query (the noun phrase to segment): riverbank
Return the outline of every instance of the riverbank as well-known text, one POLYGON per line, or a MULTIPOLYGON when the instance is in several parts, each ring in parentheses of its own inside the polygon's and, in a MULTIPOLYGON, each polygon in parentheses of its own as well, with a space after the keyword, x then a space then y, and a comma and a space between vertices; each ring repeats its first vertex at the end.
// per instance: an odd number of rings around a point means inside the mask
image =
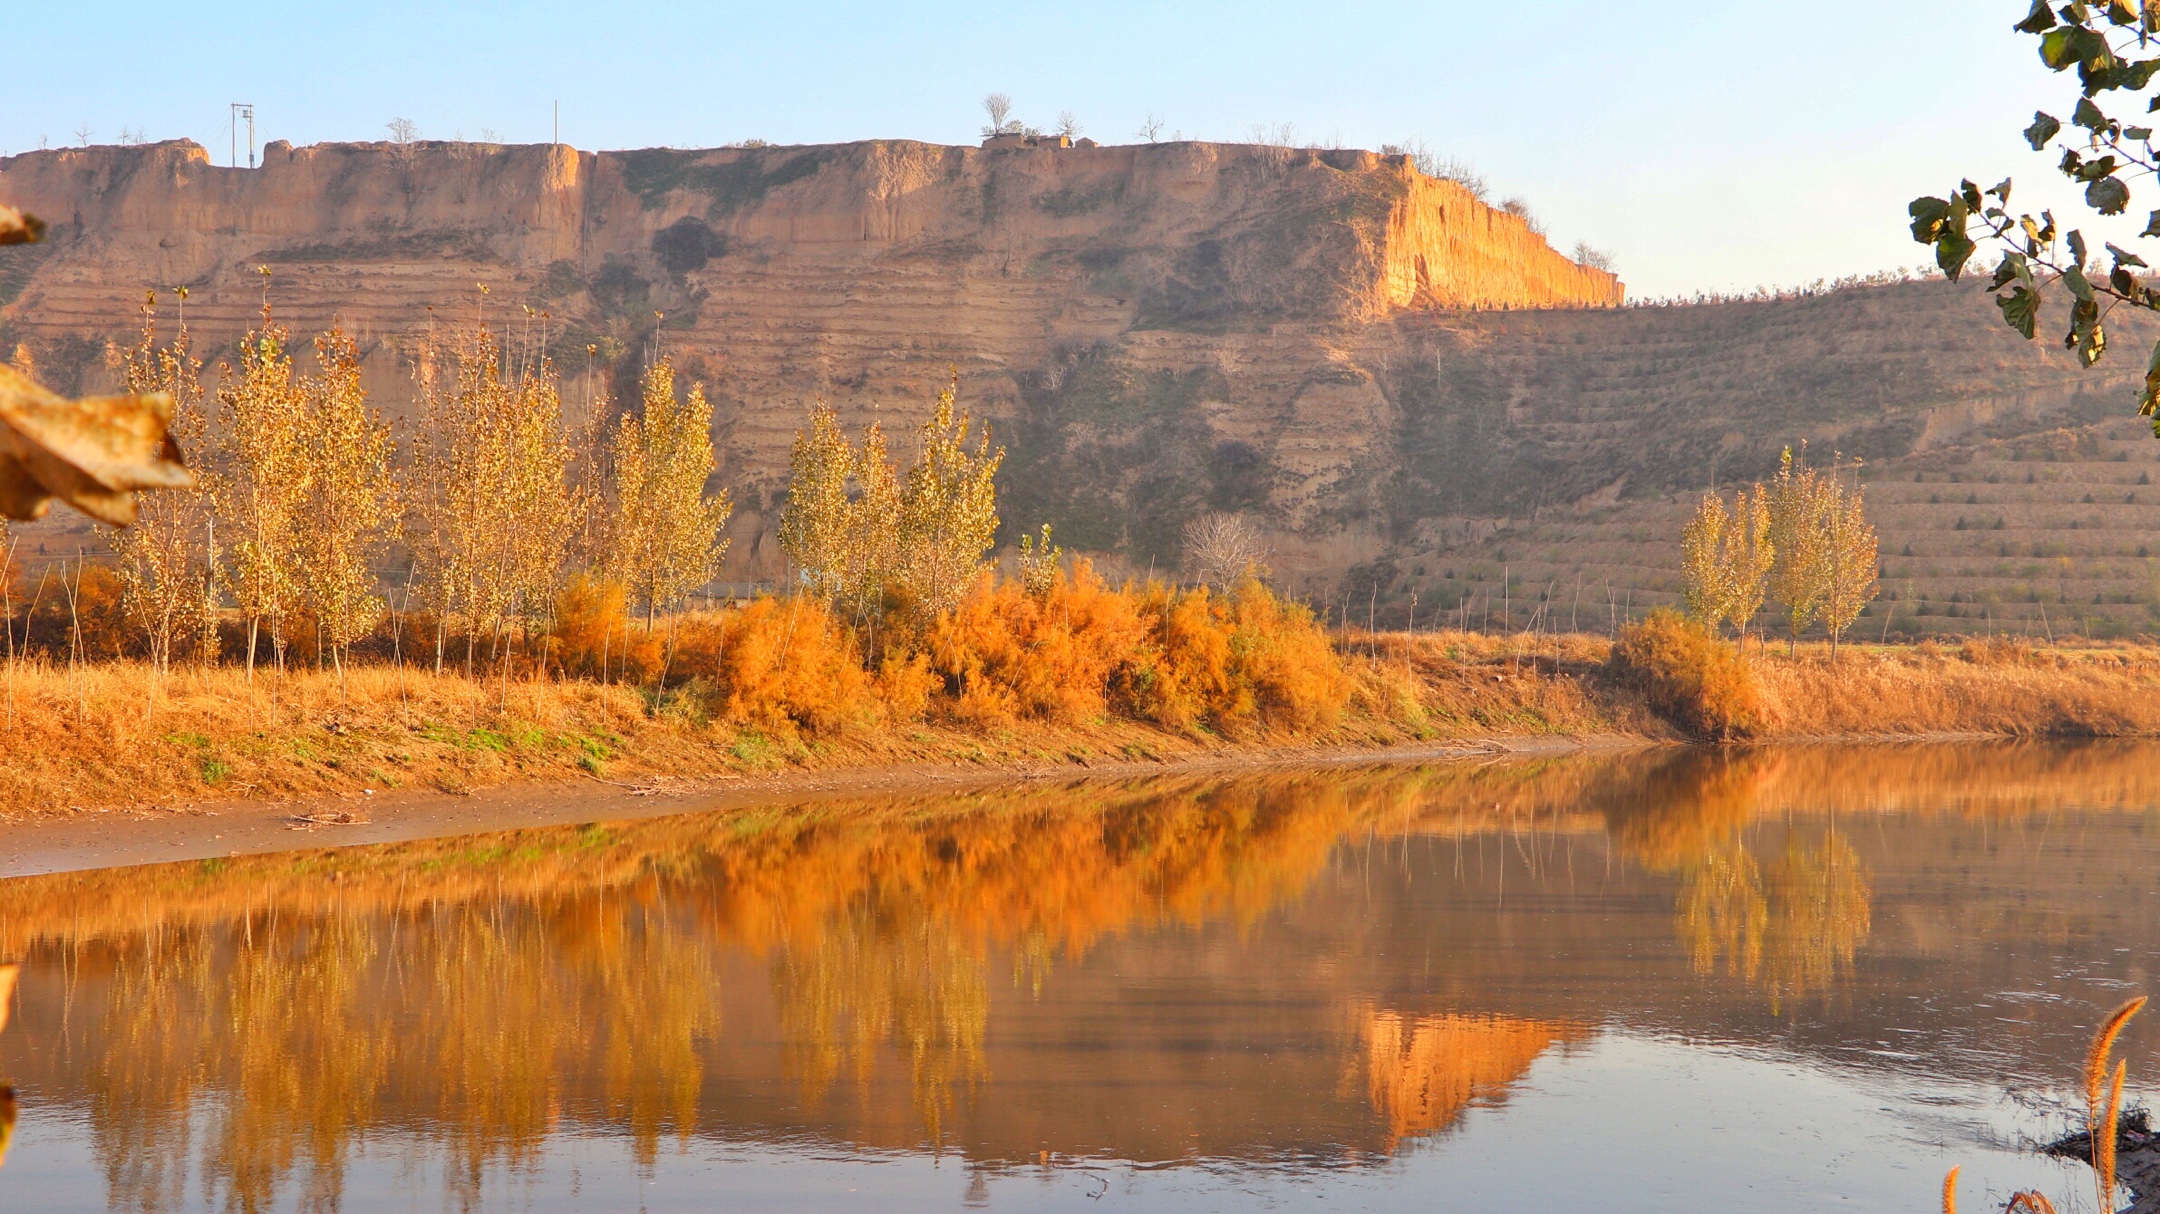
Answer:
MULTIPOLYGON (((396 804, 420 816, 465 822, 462 806, 503 803, 460 828, 487 829, 559 801, 590 819, 602 804, 647 805, 692 791, 769 798, 971 781, 1380 757, 1442 757, 1494 749, 1660 744, 1692 740, 1685 716, 1654 705, 1636 672, 1615 668, 1603 637, 1436 634, 1355 636, 1337 641, 1350 689, 1342 716, 1324 728, 1221 733, 1196 724, 1179 730, 1106 714, 1078 723, 1019 718, 984 725, 931 709, 915 719, 862 720, 823 730, 763 728, 713 711, 710 698, 580 679, 474 678, 407 667, 285 673, 176 669, 159 679, 143 664, 19 664, 0 672, 0 820, 13 824, 72 822, 110 846, 114 818, 247 813, 284 832, 294 805, 384 820, 396 804)), ((1859 648, 1747 649, 1745 665, 1762 717, 1755 741, 1963 736, 2137 736, 2160 734, 2160 648, 2053 649, 1983 643, 1859 648)))

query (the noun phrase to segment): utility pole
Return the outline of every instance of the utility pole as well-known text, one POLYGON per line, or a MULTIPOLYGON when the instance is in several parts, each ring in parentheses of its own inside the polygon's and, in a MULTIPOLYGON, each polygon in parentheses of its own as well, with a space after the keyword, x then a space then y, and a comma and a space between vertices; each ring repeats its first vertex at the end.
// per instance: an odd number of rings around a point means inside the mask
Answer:
POLYGON ((560 104, 558 98, 554 103, 554 114, 553 141, 555 145, 560 146, 560 104))
POLYGON ((231 143, 230 160, 232 167, 237 167, 237 133, 240 122, 244 119, 249 133, 249 168, 256 168, 256 142, 254 106, 250 103, 231 103, 230 108, 231 143))

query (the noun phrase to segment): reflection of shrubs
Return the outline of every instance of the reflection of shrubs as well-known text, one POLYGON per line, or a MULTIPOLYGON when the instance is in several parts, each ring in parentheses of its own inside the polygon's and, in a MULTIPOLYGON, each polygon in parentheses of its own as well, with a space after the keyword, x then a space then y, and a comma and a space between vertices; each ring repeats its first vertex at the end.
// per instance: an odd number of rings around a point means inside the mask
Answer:
POLYGON ((1752 736, 1766 728, 1768 712, 1763 688, 1742 652, 1674 612, 1660 610, 1624 630, 1613 648, 1609 662, 1612 671, 1641 690, 1654 710, 1693 734, 1723 739, 1752 736))

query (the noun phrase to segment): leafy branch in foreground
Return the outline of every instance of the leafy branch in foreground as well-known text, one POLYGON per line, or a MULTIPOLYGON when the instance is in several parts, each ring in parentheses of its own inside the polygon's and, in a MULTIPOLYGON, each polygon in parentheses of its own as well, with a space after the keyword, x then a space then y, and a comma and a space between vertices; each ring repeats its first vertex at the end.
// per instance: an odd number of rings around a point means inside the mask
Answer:
MULTIPOLYGON (((2059 284, 2070 296, 2070 314, 2063 342, 2088 368, 2105 356, 2107 315, 2118 305, 2160 312, 2160 290, 2146 284, 2147 261, 2112 243, 2102 242, 2110 262, 2105 272, 2080 229, 2062 231, 2053 213, 2010 215, 2011 180, 1983 191, 1967 179, 1948 197, 1920 197, 1908 206, 1914 240, 1935 247, 1938 265, 1954 282, 1984 241, 2003 250, 1989 287, 2006 323, 2030 340, 2035 337, 2048 288, 2059 284)), ((2124 105, 2144 98, 2143 115, 2160 111, 2160 92, 2154 89, 2160 54, 2138 57, 2160 43, 2160 2, 2115 0, 2094 4, 2080 0, 2057 7, 2035 0, 2029 13, 2013 29, 2038 38, 2040 60, 2053 72, 2078 71, 2079 90, 2057 171, 2084 188, 2084 204, 2102 218, 2124 214, 2131 206, 2133 181, 2160 173, 2160 154, 2153 146, 2154 127, 2123 121, 2124 105)), ((2154 418, 2156 436, 2160 436, 2160 344, 2155 345, 2140 397, 2140 414, 2154 418)), ((2060 118, 2038 111, 2022 134, 2035 152, 2046 150, 2066 129, 2060 118)), ((2154 210, 2139 237, 2160 237, 2160 210, 2154 210)))

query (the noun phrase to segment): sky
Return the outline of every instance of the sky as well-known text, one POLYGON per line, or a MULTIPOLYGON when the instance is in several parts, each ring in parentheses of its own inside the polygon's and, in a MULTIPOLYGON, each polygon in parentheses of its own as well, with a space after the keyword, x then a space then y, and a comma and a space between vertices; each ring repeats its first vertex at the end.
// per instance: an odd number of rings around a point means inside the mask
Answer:
POLYGON ((0 100, 0 154, 130 136, 195 139, 225 159, 231 101, 255 104, 259 142, 383 139, 389 119, 411 119, 424 137, 546 142, 559 102, 562 140, 585 150, 709 146, 749 138, 799 144, 877 138, 975 142, 986 93, 1009 93, 1019 118, 1048 127, 1066 110, 1098 141, 1131 143, 1151 113, 1169 136, 1240 141, 1288 123, 1295 143, 1368 147, 1414 140, 1477 168, 1498 198, 1523 197, 1563 251, 1582 240, 1610 253, 1634 298, 1797 284, 1921 263, 1930 252, 1911 242, 1903 215, 1911 197, 2016 175, 2019 203, 2062 203, 2074 195, 2017 134, 2040 107, 2067 118, 2075 87, 2040 66, 2030 38, 2011 31, 2027 0, 1813 0, 1809 3, 1420 3, 1094 0, 1087 4, 817 3, 616 3, 142 4, 39 5, 29 28, 12 27, 0 100))

